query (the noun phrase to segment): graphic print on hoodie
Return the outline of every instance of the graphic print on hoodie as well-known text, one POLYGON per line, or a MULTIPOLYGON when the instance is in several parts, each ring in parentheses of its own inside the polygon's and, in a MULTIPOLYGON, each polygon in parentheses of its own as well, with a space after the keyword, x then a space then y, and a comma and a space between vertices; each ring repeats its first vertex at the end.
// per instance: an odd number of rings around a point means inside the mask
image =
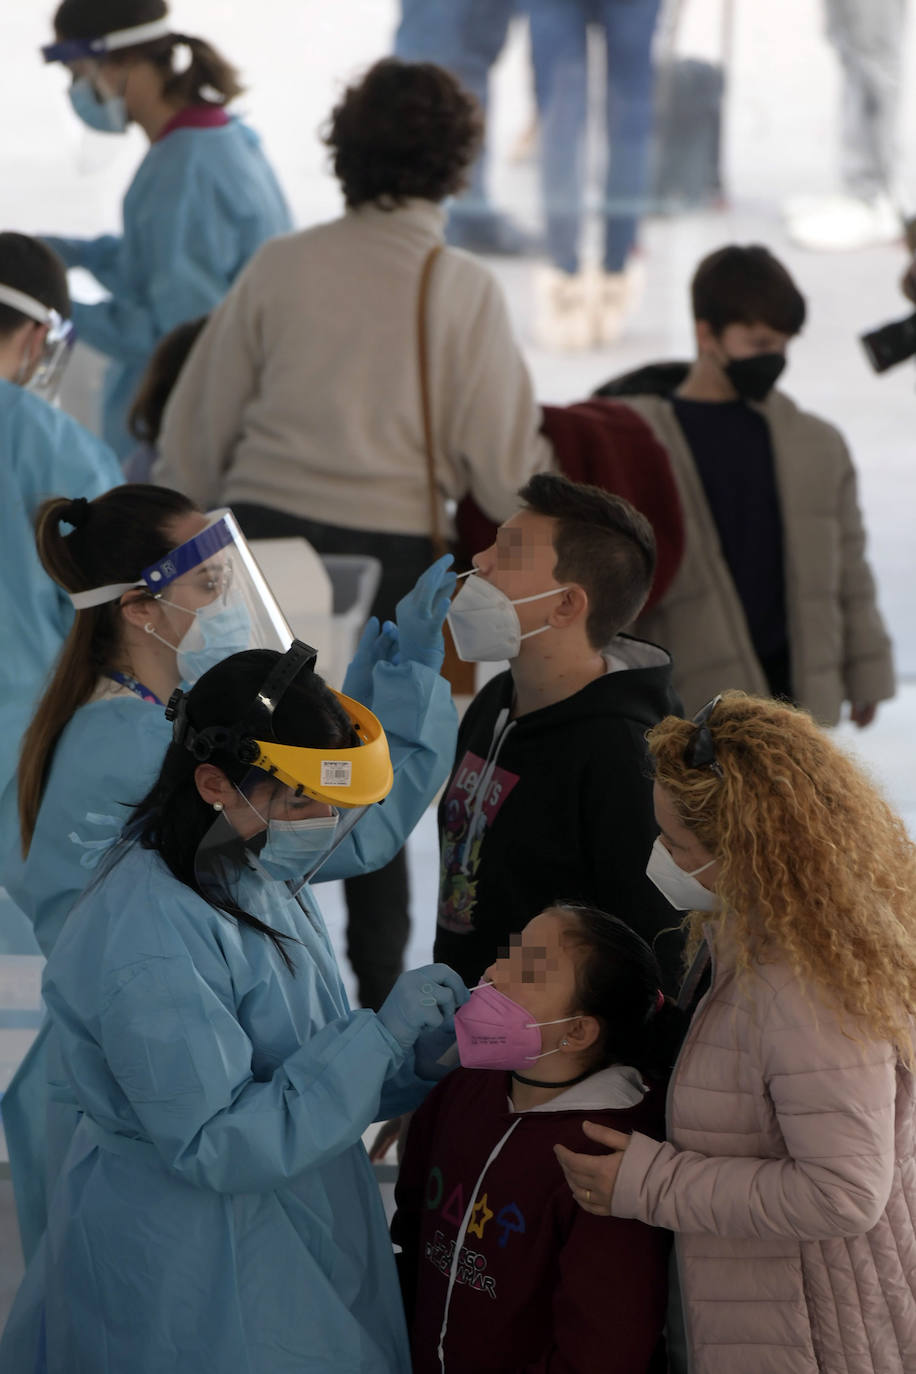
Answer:
POLYGON ((599 1071, 537 1108, 516 1113, 509 1099, 510 1076, 505 1072, 457 1069, 432 1092, 413 1118, 397 1185, 392 1238, 401 1248, 398 1264, 416 1374, 501 1374, 517 1370, 540 1374, 559 1369, 568 1374, 647 1374, 664 1320, 669 1233, 640 1223, 588 1214, 576 1204, 553 1151, 557 1142, 584 1153, 602 1153, 602 1147, 585 1136, 581 1124, 587 1119, 612 1129, 664 1138, 661 1087, 647 1094, 637 1071, 617 1065, 599 1071), (437 1353, 441 1336, 444 1367, 437 1353))
POLYGON ((662 717, 679 708, 670 688, 671 664, 667 652, 645 642, 618 635, 606 651, 610 671, 571 696, 551 706, 511 719, 514 688, 510 672, 503 673, 485 686, 471 704, 460 726, 455 766, 439 807, 440 891, 435 958, 449 964, 472 986, 510 938, 555 899, 579 900, 625 920, 653 946, 666 976, 666 991, 675 991, 680 977, 681 944, 675 911, 646 877, 645 868, 657 831, 652 802, 652 784, 645 734, 662 717))

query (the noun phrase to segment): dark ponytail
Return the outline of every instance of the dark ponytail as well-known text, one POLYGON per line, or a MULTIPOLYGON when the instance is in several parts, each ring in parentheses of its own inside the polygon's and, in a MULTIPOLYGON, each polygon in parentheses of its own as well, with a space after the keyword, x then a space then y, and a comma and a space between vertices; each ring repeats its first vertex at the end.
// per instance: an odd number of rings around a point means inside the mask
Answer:
MULTIPOLYGON (((145 567, 161 559, 178 542, 172 534, 176 521, 197 509, 184 495, 165 488, 140 484, 127 484, 114 488, 91 502, 58 497, 43 502, 35 520, 38 555, 48 575, 67 592, 77 592, 114 583, 135 581, 145 567), (60 528, 62 523, 74 527, 66 535, 60 528)), ((121 621, 118 601, 77 612, 51 678, 22 742, 18 781, 19 816, 23 853, 28 854, 47 776, 58 739, 75 712, 91 698, 102 672, 116 663, 120 648, 121 621)))
MULTIPOLYGON (((217 909, 271 939, 290 971, 294 970, 286 944, 292 940, 234 902, 218 902, 200 886, 195 869, 197 849, 214 822, 214 812, 199 794, 194 776, 200 761, 181 744, 169 745, 159 776, 147 796, 136 806, 128 830, 144 847, 156 850, 176 878, 217 909)), ((204 673, 187 695, 187 718, 197 731, 212 726, 232 726, 242 721, 280 655, 276 651, 260 649, 236 653, 204 673)), ((352 726, 340 703, 318 674, 303 671, 293 680, 276 707, 272 722, 273 733, 279 743, 314 748, 340 748, 353 746, 352 726)), ((241 784, 251 767, 216 749, 209 758, 236 786, 241 784)), ((239 841, 236 865, 240 873, 245 865, 245 848, 239 841)))
MULTIPOLYGON (((204 39, 176 33, 162 38, 116 50, 102 60, 118 64, 137 60, 150 62, 160 70, 163 78, 163 96, 183 106, 193 104, 226 105, 244 91, 236 68, 204 39), (181 70, 176 62, 175 50, 181 44, 190 52, 190 62, 181 70)), ((89 39, 166 18, 168 10, 164 0, 63 0, 54 17, 54 29, 60 39, 89 39)))
POLYGON ((565 937, 585 951, 578 965, 576 984, 577 1010, 600 1021, 603 1031, 596 1054, 595 1069, 617 1064, 634 1066, 650 1084, 661 1085, 669 1078, 686 1029, 687 1019, 683 1011, 659 992, 663 974, 649 945, 624 922, 597 909, 568 902, 556 902, 553 908, 566 917, 565 937))

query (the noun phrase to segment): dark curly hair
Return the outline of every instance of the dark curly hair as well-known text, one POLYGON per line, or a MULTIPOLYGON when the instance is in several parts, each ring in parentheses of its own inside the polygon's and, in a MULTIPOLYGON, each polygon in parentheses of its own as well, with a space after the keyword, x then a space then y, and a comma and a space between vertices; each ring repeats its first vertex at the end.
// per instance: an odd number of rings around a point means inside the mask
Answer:
POLYGON ((340 103, 333 109, 323 142, 332 150, 334 172, 341 184, 349 209, 372 201, 391 210, 413 197, 438 202, 465 186, 465 174, 480 148, 484 123, 478 103, 446 70, 432 63, 413 63, 389 57, 375 64, 358 84, 347 88, 340 103))

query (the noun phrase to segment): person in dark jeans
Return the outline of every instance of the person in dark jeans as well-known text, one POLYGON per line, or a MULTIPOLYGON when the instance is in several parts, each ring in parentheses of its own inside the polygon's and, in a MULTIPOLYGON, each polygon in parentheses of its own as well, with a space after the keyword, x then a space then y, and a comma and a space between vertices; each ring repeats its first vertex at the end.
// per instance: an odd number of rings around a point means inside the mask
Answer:
POLYGON ((529 19, 540 137, 540 174, 550 268, 538 280, 537 340, 546 348, 573 349, 614 343, 635 304, 637 289, 631 266, 639 222, 647 206, 653 94, 652 43, 660 0, 523 0, 529 19), (602 215, 604 234, 599 272, 583 272, 580 256, 585 203, 585 149, 588 100, 587 31, 592 24, 602 31, 606 47, 605 154, 607 160, 602 215))
MULTIPOLYGON (((485 115, 487 110, 490 72, 504 48, 511 20, 517 8, 517 0, 401 0, 401 17, 395 36, 394 50, 397 56, 408 61, 433 61, 447 68, 475 97, 485 115)), ((528 236, 511 220, 492 206, 487 189, 487 150, 483 147, 470 171, 468 188, 451 206, 447 237, 452 245, 473 252, 502 255, 520 254, 532 246, 528 236)))
MULTIPOLYGON (((377 871, 344 880, 347 909, 347 956, 356 977, 360 1005, 377 1011, 402 970, 410 931, 410 896, 406 850, 401 850, 387 865, 377 871)), ((302 537, 321 554, 355 554, 378 558, 382 565, 382 576, 370 613, 381 620, 393 619, 397 602, 408 593, 436 555, 431 540, 423 537, 350 530, 299 518, 273 509, 250 504, 238 504, 232 508, 247 539, 302 537)))

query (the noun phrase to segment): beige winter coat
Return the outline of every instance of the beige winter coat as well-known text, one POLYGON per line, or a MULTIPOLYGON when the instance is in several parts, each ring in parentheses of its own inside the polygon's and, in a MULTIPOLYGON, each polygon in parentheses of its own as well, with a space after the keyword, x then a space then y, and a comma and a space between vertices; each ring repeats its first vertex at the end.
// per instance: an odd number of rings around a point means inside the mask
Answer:
POLYGON ((759 966, 740 984, 731 965, 714 970, 712 987, 694 1016, 668 1092, 669 1145, 635 1134, 624 1156, 613 1195, 613 1212, 675 1230, 692 1374, 914 1374, 916 1367, 916 1117, 913 1076, 898 1063, 890 1044, 845 1035, 835 1014, 810 1000, 794 974, 784 965, 759 966))
MULTIPOLYGON (((865 556, 865 533, 857 500, 855 471, 843 438, 832 425, 799 409, 785 393, 775 392, 759 407, 769 423, 784 530, 786 594, 792 680, 796 699, 823 724, 836 724, 844 701, 874 703, 895 695, 891 644, 876 603, 874 579, 865 556)), ((674 659, 674 682, 690 715, 722 689, 735 688, 763 696, 770 693, 752 644, 744 612, 724 556, 703 486, 670 401, 663 396, 614 396, 642 415, 668 450, 683 503, 686 532, 685 554, 676 578, 658 606, 636 623, 635 634, 667 647, 674 659)), ((736 470, 740 475, 740 454, 736 454, 736 470)))

